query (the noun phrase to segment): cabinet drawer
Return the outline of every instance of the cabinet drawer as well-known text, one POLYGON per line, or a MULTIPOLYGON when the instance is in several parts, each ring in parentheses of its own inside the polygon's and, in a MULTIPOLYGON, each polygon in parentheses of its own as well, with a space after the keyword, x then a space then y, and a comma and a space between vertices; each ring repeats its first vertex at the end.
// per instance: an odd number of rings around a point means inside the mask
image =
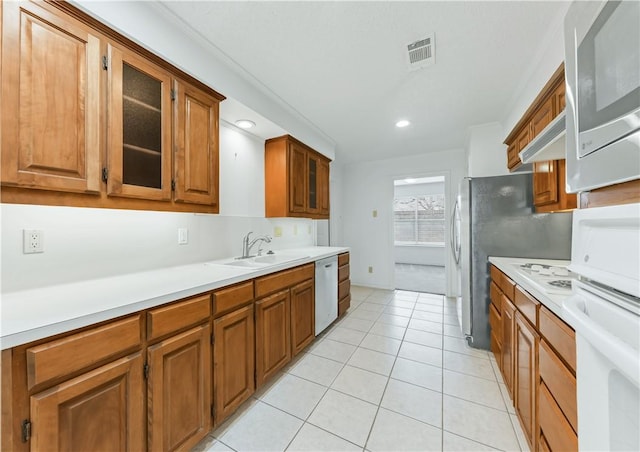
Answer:
POLYGON ((514 300, 515 296, 515 289, 516 285, 514 281, 513 281, 502 272, 501 275, 499 287, 504 294, 511 300, 514 300))
POLYGON ((497 363, 500 363, 502 351, 502 348, 500 343, 498 339, 494 333, 491 333, 491 335, 490 348, 494 355, 496 359, 497 363))
POLYGON ((350 307, 350 303, 351 297, 349 294, 347 297, 339 301, 338 306, 338 316, 340 316, 344 314, 348 309, 350 307))
POLYGON ((114 357, 139 346, 141 341, 140 314, 130 317, 53 341, 26 349, 28 387, 30 389, 37 385, 56 378, 71 374, 109 357, 114 357))
POLYGON ((253 282, 249 281, 214 292, 213 297, 213 305, 214 315, 220 315, 235 309, 253 300, 254 296, 254 291, 253 282))
POLYGON ((491 302, 494 306, 498 313, 501 313, 502 309, 501 292, 497 285, 492 281, 490 285, 490 296, 491 302))
POLYGON ((575 431, 577 431, 577 420, 576 379, 570 371, 561 361, 549 346, 545 340, 541 340, 539 350, 539 367, 540 377, 544 382, 558 405, 575 431))
POLYGON ((573 373, 575 373, 576 363, 576 347, 575 334, 574 330, 552 312, 542 305, 539 312, 539 330, 541 334, 569 367, 573 373))
POLYGON ((346 252, 338 255, 338 266, 343 266, 349 264, 350 260, 350 256, 348 252, 346 252))
POLYGON ((577 436, 553 398, 545 384, 541 383, 539 387, 539 401, 538 403, 540 428, 546 441, 546 444, 551 451, 578 451, 578 443, 577 436))
POLYGON ((521 289, 520 287, 516 287, 515 294, 514 304, 523 315, 537 328, 538 326, 538 312, 540 305, 538 301, 526 292, 521 289))
POLYGON ((489 309, 489 321, 491 328, 491 333, 494 334, 501 344, 502 341, 502 325, 501 316, 498 312, 493 304, 490 304, 489 309))
POLYGON ((350 278, 350 269, 349 265, 343 265, 338 268, 338 281, 344 281, 350 278))
POLYGON ((338 286, 338 299, 339 301, 344 299, 344 298, 350 294, 350 280, 347 279, 347 280, 340 282, 338 286))
POLYGON ((291 286, 303 281, 314 277, 315 273, 315 264, 308 264, 289 270, 287 270, 259 278, 255 279, 255 297, 260 298, 269 294, 291 286))
POLYGON ((187 300, 149 311, 147 314, 147 339, 152 340, 164 336, 168 334, 199 323, 208 319, 211 314, 211 298, 208 293, 207 295, 195 297, 187 300))

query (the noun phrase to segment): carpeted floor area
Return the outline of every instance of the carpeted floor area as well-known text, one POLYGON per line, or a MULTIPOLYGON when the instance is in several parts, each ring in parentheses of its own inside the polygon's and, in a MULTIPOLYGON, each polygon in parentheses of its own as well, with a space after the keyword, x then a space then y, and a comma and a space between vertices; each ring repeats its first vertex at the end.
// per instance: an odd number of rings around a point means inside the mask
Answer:
POLYGON ((445 294, 445 267, 441 266, 420 265, 395 263, 395 287, 396 289, 437 294, 445 294))

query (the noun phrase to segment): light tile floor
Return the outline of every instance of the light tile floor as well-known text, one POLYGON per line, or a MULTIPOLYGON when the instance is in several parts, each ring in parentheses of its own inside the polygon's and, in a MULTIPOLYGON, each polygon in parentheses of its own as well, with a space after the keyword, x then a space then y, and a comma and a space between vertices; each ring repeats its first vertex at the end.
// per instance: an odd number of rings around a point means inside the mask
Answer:
POLYGON ((257 392, 234 415, 193 449, 199 451, 430 451, 529 450, 492 353, 468 347, 457 326, 454 304, 440 295, 403 291, 384 291, 355 286, 351 288, 352 302, 348 313, 318 338, 275 378, 257 392))

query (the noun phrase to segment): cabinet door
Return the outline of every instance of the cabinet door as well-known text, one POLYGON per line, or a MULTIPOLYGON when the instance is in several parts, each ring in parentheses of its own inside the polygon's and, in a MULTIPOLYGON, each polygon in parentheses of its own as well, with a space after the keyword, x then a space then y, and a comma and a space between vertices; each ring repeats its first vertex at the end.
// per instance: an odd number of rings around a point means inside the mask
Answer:
POLYGON ((52 12, 33 3, 23 2, 2 2, 2 93, 1 112, 2 184, 60 191, 98 193, 100 189, 100 116, 101 108, 100 83, 101 63, 99 38, 81 24, 70 18, 52 12))
POLYGON ((171 80, 169 74, 157 66, 132 52, 108 45, 108 131, 108 194, 112 195, 157 200, 169 200, 171 195, 171 80))
POLYGON ((256 384, 258 388, 291 360, 290 330, 290 301, 289 288, 255 302, 256 316, 256 384))
POLYGON ((212 97, 192 86, 177 80, 174 85, 177 98, 175 108, 175 132, 176 136, 175 157, 175 192, 174 197, 176 201, 210 205, 218 205, 218 186, 219 164, 218 141, 218 114, 219 102, 212 97))
POLYGON ((320 160, 315 153, 307 152, 307 199, 306 212, 313 215, 317 215, 320 210, 320 195, 318 190, 319 188, 319 172, 320 160))
POLYGON ((249 305, 214 320, 213 384, 214 388, 215 424, 218 425, 255 392, 254 375, 255 371, 254 310, 253 305, 249 305))
POLYGON ((328 219, 330 214, 330 165, 329 161, 320 158, 318 169, 318 190, 317 188, 319 199, 319 213, 322 218, 328 219))
POLYGON ((566 90, 566 86, 563 79, 561 84, 557 87, 553 95, 555 104, 555 117, 559 114, 565 109, 566 103, 565 94, 566 90))
POLYGON ((529 143, 530 139, 530 131, 529 127, 524 127, 524 128, 518 136, 516 140, 517 146, 517 153, 521 152, 527 145, 529 143))
POLYGON ((290 143, 289 148, 289 210, 293 213, 305 213, 306 209, 307 187, 307 151, 296 143, 290 143))
POLYGON ((534 138, 553 120, 554 116, 554 103, 555 99, 552 95, 547 101, 538 108, 534 114, 530 124, 531 124, 531 132, 530 141, 534 138))
POLYGON ((515 306, 506 296, 502 295, 502 309, 501 320, 502 324, 501 365, 502 372, 506 386, 511 396, 512 400, 515 400, 514 393, 514 342, 513 340, 515 324, 515 306))
POLYGON ((515 376, 514 380, 515 406, 526 437, 532 450, 537 450, 536 443, 538 435, 537 410, 538 368, 538 353, 539 335, 520 313, 516 311, 514 334, 514 364, 515 376))
POLYGON ((207 434, 211 427, 211 346, 209 324, 204 324, 149 347, 148 352, 149 375, 148 380, 148 441, 149 450, 159 451, 188 450, 207 434))
POLYGON ((520 163, 520 159, 518 153, 518 145, 517 140, 508 145, 507 154, 507 167, 510 169, 516 167, 520 163))
POLYGON ((140 451, 146 449, 145 444, 143 381, 142 373, 143 363, 140 353, 136 353, 79 376, 31 397, 30 403, 33 428, 31 442, 31 450, 64 451, 140 451))
POLYGON ((293 286, 290 290, 291 302, 291 338, 293 357, 301 351, 315 338, 315 326, 314 283, 312 279, 293 286))
POLYGON ((546 161, 542 162, 534 162, 533 184, 534 206, 541 206, 558 202, 559 197, 559 193, 557 165, 557 161, 546 161))

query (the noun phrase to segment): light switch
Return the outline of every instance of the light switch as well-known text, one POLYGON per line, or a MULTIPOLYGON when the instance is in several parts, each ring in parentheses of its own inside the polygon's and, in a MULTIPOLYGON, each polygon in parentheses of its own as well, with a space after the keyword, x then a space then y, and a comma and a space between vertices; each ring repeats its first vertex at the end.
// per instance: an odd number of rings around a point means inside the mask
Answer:
POLYGON ((278 226, 275 226, 274 229, 274 237, 281 237, 282 235, 282 227, 278 226))
POLYGON ((188 244, 188 229, 186 228, 178 228, 178 244, 183 245, 188 244))

